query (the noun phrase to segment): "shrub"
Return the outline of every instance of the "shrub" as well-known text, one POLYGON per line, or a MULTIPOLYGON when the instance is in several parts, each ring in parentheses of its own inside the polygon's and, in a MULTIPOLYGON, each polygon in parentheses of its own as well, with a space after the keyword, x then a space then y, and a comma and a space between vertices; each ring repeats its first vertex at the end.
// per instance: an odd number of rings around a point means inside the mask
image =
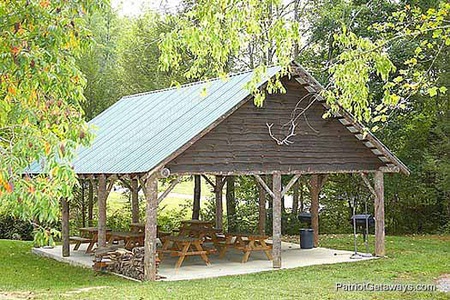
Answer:
POLYGON ((33 240, 33 227, 30 222, 21 220, 5 214, 1 214, 0 217, 0 239, 4 239, 27 240, 33 240))

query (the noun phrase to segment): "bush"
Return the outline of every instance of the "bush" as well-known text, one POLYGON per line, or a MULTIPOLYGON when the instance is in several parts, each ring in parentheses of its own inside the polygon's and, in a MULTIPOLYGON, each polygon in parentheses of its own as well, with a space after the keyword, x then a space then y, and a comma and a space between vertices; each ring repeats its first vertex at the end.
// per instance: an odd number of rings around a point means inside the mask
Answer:
POLYGON ((21 220, 5 214, 6 215, 0 215, 0 239, 28 240, 33 240, 33 227, 30 222, 21 220))

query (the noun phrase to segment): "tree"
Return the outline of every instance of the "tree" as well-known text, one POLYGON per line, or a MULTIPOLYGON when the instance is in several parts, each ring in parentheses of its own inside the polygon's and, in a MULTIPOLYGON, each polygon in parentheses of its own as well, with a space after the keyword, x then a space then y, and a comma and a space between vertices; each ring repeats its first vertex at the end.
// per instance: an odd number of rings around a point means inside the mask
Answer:
POLYGON ((86 0, 78 1, 6 1, 0 2, 0 147, 0 203, 21 218, 34 221, 35 226, 39 226, 39 233, 35 236, 42 242, 51 242, 51 237, 45 229, 45 224, 57 221, 59 213, 59 199, 72 197, 72 188, 76 183, 76 176, 70 164, 74 151, 79 144, 87 145, 92 137, 88 127, 83 118, 80 104, 83 100, 84 77, 77 67, 75 59, 80 52, 89 42, 88 33, 85 29, 85 20, 80 16, 91 13, 104 2, 86 0), (41 175, 27 174, 27 167, 34 162, 38 162, 42 170, 41 175))
POLYGON ((279 78, 287 74, 287 70, 291 60, 293 45, 300 43, 299 23, 289 19, 286 15, 286 9, 292 5, 292 2, 286 7, 281 0, 253 0, 249 1, 199 0, 192 5, 190 9, 178 16, 167 16, 176 25, 172 30, 164 34, 159 45, 161 55, 159 61, 163 71, 176 70, 183 64, 183 57, 187 55, 195 58, 191 63, 184 75, 188 80, 197 79, 207 79, 213 76, 226 78, 232 58, 237 57, 242 50, 258 46, 258 54, 251 54, 258 58, 259 63, 255 70, 255 75, 246 87, 255 95, 255 103, 260 105, 266 95, 257 89, 257 85, 265 75, 268 66, 275 62, 283 68, 275 79, 270 79, 266 89, 267 92, 284 91, 279 78), (275 14, 279 18, 272 18, 275 14))
POLYGON ((86 85, 84 91, 84 95, 86 100, 81 103, 82 108, 85 114, 85 119, 89 121, 117 101, 121 95, 119 72, 118 66, 120 57, 119 54, 119 41, 121 30, 120 26, 123 22, 118 17, 111 7, 108 6, 99 11, 85 16, 86 26, 90 30, 91 42, 89 46, 83 48, 77 60, 77 66, 86 78, 86 85))

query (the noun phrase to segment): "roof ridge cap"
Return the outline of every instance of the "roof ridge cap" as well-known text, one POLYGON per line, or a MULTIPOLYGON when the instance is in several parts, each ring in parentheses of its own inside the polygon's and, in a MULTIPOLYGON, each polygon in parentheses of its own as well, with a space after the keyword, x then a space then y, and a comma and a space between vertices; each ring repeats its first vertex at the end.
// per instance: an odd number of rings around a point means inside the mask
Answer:
MULTIPOLYGON (((184 88, 192 86, 220 80, 223 79, 220 77, 217 77, 213 78, 184 84, 178 87, 176 86, 155 90, 139 93, 123 96, 122 99, 126 99, 152 94, 168 91, 180 88, 184 88)), ((228 78, 241 75, 255 71, 251 69, 250 70, 242 71, 234 73, 227 74, 227 78, 228 78)), ((272 66, 268 68, 275 67, 276 66, 272 66)))

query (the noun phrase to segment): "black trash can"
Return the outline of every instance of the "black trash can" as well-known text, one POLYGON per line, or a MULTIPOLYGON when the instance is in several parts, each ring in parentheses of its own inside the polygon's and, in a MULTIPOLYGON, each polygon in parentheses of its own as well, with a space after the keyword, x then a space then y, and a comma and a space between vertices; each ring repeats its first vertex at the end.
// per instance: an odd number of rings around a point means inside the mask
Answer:
POLYGON ((300 229, 300 248, 303 249, 312 249, 313 247, 313 229, 300 229))

